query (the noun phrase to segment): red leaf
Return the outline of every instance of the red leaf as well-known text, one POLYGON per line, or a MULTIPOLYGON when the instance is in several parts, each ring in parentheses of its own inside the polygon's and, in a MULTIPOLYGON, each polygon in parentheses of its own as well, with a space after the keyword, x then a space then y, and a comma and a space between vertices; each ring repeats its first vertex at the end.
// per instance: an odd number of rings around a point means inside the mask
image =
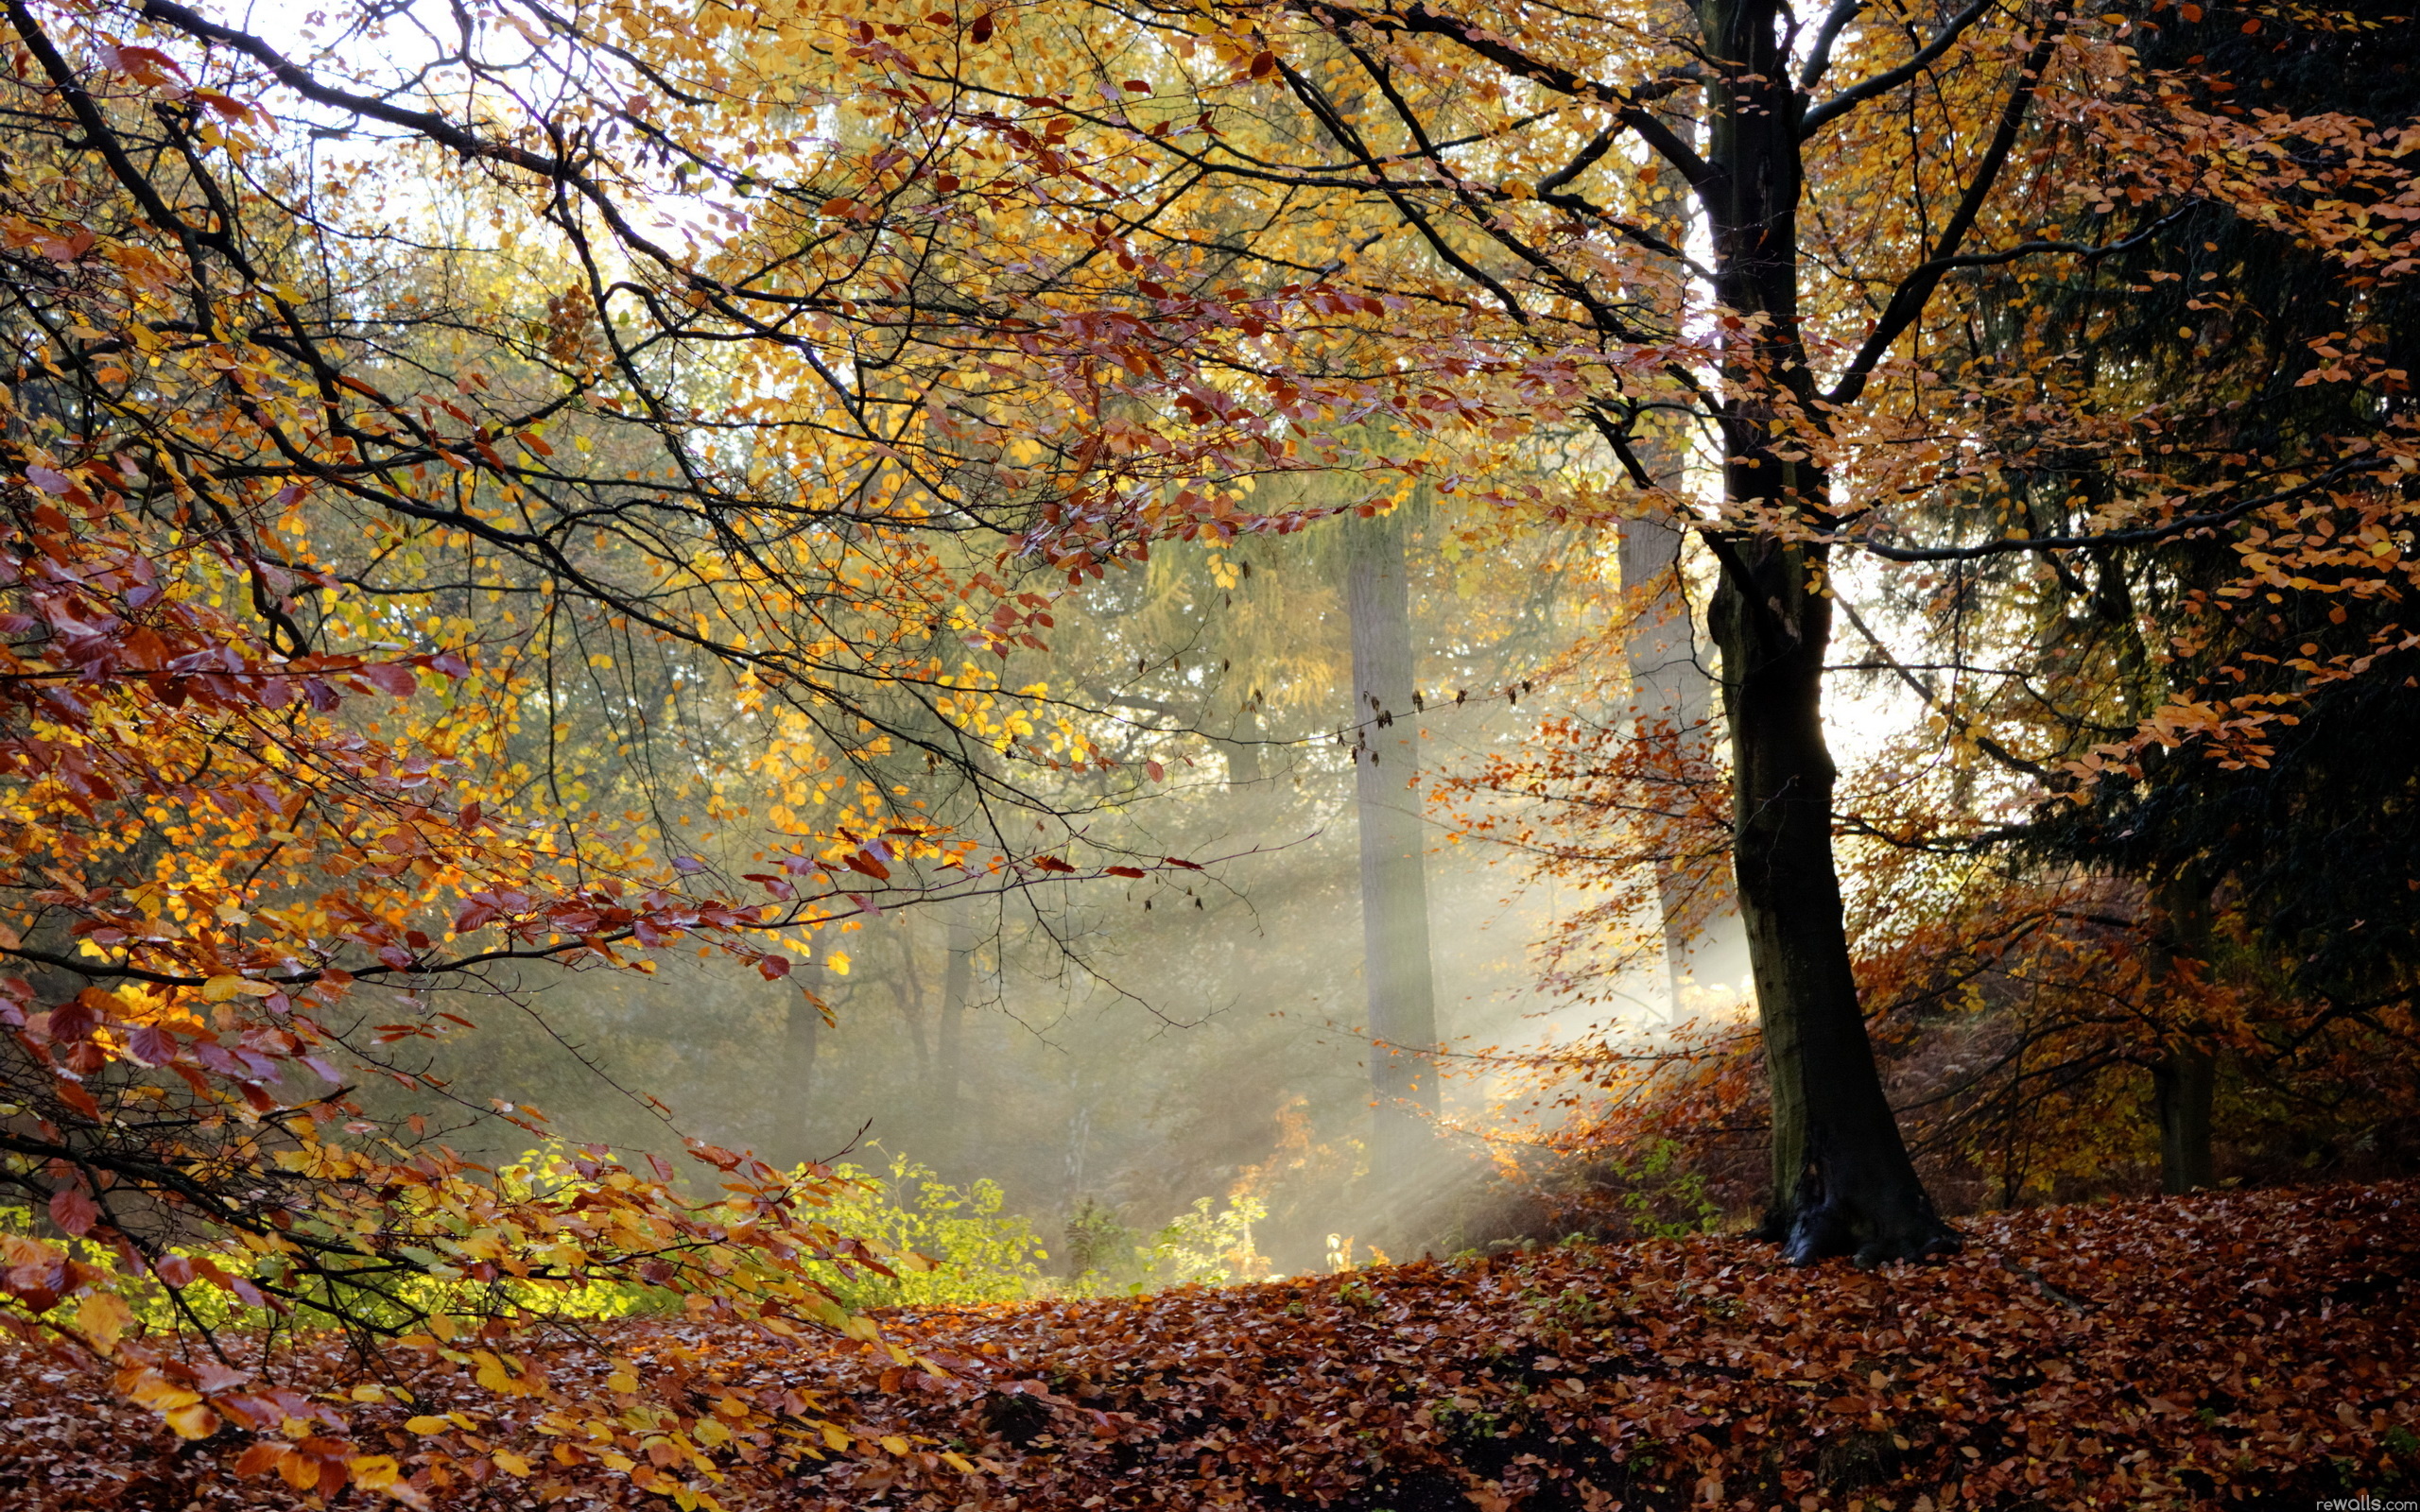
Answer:
POLYGON ((410 696, 418 688, 416 679, 409 667, 397 663, 382 663, 362 666, 360 673, 364 679, 385 692, 399 697, 410 696))
POLYGON ((196 1367, 195 1388, 207 1394, 215 1395, 230 1391, 248 1383, 251 1379, 248 1373, 213 1360, 204 1359, 196 1367))
POLYGON ((171 1037, 155 1025, 146 1024, 137 1027, 128 1036, 128 1050, 132 1058, 147 1066, 165 1065, 176 1057, 176 1044, 171 1037))
POLYGON ((75 1237, 83 1237, 91 1231, 101 1216, 100 1211, 95 1203, 80 1190, 74 1187, 63 1187, 54 1194, 47 1208, 52 1220, 61 1230, 75 1237))
POLYGON ((994 33, 994 24, 991 14, 987 12, 977 17, 972 24, 969 29, 970 38, 977 45, 988 43, 994 33))

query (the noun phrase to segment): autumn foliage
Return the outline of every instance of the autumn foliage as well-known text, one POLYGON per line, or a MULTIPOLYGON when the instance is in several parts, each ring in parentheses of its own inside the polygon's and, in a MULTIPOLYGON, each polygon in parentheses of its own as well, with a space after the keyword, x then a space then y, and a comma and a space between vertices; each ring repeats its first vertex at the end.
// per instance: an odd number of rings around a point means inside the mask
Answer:
POLYGON ((1550 1504, 1875 1494, 1910 1505, 2213 1498, 2280 1476, 2411 1474, 2404 1187, 1980 1220, 1963 1259, 1916 1275, 1782 1277, 1709 1240, 876 1325, 840 1307, 831 1278, 918 1264, 835 1228, 829 1169, 691 1140, 683 1165, 568 1142, 519 1092, 427 1075, 421 1044, 477 1025, 433 992, 527 1004, 526 971, 636 971, 696 949, 792 991, 810 1033, 840 934, 888 910, 1202 871, 1105 823, 1168 774, 1107 755, 1108 709, 1001 669, 1049 645, 1062 598, 1178 541, 1223 547, 1426 497, 1467 506, 1467 540, 1674 520, 1714 557, 1734 743, 1621 718, 1619 677, 1464 789, 1544 802, 1510 832, 1547 874, 1593 887, 1548 974, 1583 997, 1648 869, 1748 860, 1771 1021, 1818 1030, 1530 1059, 1564 1116, 1529 1135, 1571 1172, 1679 1137, 1732 1210, 1830 1160, 1855 1113, 1869 1207, 1773 1193, 1799 1256, 1936 1257, 1957 1243, 1902 1150, 1869 1038, 1932 1184, 1975 1205, 2051 1197, 2144 1152, 2111 1107, 2142 1078, 2228 1075, 2277 1173, 2413 1118, 2410 974, 2394 952, 2342 948, 2407 857, 2266 868, 2240 836, 2281 816, 2328 836, 2367 832, 2327 800, 2378 773, 2291 732, 2363 729, 2414 648, 2408 335, 2420 126, 2295 95, 2247 107, 2265 52, 2360 46, 2396 18, 1977 5, 1906 32, 1751 12, 1402 6, 501 7, 428 33, 381 9, 275 39, 175 3, 9 3, 0 225, 8 358, 0 378, 0 1144, 10 1208, 0 1319, 54 1394, 100 1379, 192 1446, 120 1479, 18 1463, 59 1495, 145 1505, 229 1469, 264 1495, 482 1495, 527 1481, 594 1501, 864 1504, 1550 1504), (1927 650, 1917 666, 1859 627, 1922 727, 1836 801, 1819 718, 1832 614, 1861 576, 1927 650), (494 1171, 447 1143, 467 1118, 502 1118, 544 1153, 494 1171), (1576 436, 1593 460, 1549 477, 1530 453, 1576 436), (1858 911, 1840 928, 1836 834, 1858 911))
MULTIPOLYGON (((421 1435, 448 1411, 482 1400, 460 1366, 425 1351, 389 1351, 372 1385, 346 1393, 353 1367, 331 1354, 307 1359, 279 1408, 389 1453, 418 1484, 449 1486, 448 1504, 631 1505, 631 1490, 602 1467, 726 1427, 737 1452, 714 1494, 729 1508, 1298 1506, 1388 1508, 2257 1506, 2408 1486, 2420 1472, 2411 1191, 2408 1184, 2039 1210, 1973 1222, 1968 1253, 1941 1267, 1791 1272, 1742 1262, 1735 1242, 1705 1237, 1605 1249, 1586 1245, 1225 1288, 1186 1287, 1138 1299, 888 1314, 881 1326, 934 1367, 897 1364, 875 1346, 739 1343, 723 1332, 683 1323, 609 1323, 598 1332, 621 1367, 583 1351, 545 1358, 608 1408, 587 1424, 549 1424, 534 1406, 481 1418, 492 1456, 465 1464, 421 1435), (813 1401, 881 1435, 825 1463, 799 1466, 758 1421, 813 1401)), ((308 1470, 264 1484, 224 1474, 247 1450, 224 1437, 179 1450, 145 1414, 63 1406, 86 1369, 73 1354, 16 1354, 0 1402, 22 1428, 0 1461, 0 1486, 26 1507, 295 1506, 312 1487, 308 1470)))

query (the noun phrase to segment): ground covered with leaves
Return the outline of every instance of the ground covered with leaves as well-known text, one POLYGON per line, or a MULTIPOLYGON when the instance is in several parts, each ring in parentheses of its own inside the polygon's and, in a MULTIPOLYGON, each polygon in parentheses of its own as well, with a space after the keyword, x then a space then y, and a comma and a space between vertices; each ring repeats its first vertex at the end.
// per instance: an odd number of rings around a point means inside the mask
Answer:
MULTIPOLYGON (((888 1347, 780 1344, 665 1322, 614 1324, 602 1341, 704 1420, 742 1400, 840 1411, 866 1435, 794 1470, 775 1442, 735 1442, 714 1499, 728 1509, 1237 1507, 1391 1512, 1688 1506, 1824 1507, 2311 1506, 2321 1497, 2420 1497, 2420 1182, 2041 1210, 1971 1220, 1965 1254, 1934 1267, 1782 1269, 1766 1247, 1724 1238, 1590 1246, 1156 1296, 886 1315, 888 1347)), ((300 1507, 379 1500, 233 1472, 252 1441, 232 1434, 182 1446, 150 1416, 113 1401, 101 1376, 61 1357, 0 1359, 0 1503, 12 1508, 300 1507)), ((314 1408, 366 1445, 385 1441, 440 1508, 671 1506, 635 1486, 667 1459, 643 1408, 574 1435, 528 1434, 449 1364, 405 1352, 384 1363, 410 1404, 329 1392, 314 1408), (414 1431, 458 1409, 477 1433, 414 1431)), ((552 1368, 605 1370, 603 1359, 565 1350, 552 1368)))

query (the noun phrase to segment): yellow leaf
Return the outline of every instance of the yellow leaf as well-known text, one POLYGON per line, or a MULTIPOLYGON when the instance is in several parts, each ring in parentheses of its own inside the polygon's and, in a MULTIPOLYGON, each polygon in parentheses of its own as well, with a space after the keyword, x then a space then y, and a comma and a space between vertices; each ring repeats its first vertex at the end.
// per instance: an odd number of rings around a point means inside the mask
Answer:
POLYGON ((362 1488, 372 1490, 387 1490, 402 1477, 398 1462, 389 1455, 354 1455, 348 1461, 353 1478, 362 1488))
POLYGON ((827 1447, 836 1451, 844 1451, 849 1447, 851 1440, 849 1435, 836 1424, 826 1421, 820 1425, 822 1437, 827 1447))
POLYGON ((963 1473, 973 1473, 976 1469, 972 1462, 957 1452, 944 1451, 939 1456, 945 1465, 963 1473))
POLYGON ((480 1385, 498 1394, 511 1396, 534 1394, 539 1388, 517 1359, 501 1359, 488 1350, 474 1351, 474 1358, 477 1363, 475 1378, 480 1385))
POLYGON ((201 1402, 199 1394, 170 1381, 156 1371, 147 1367, 129 1372, 122 1372, 117 1379, 118 1387, 130 1400, 163 1415, 201 1402))
POLYGON ((191 1440, 197 1440, 209 1437, 218 1430, 221 1420, 216 1413, 204 1404, 198 1402, 165 1414, 165 1421, 180 1437, 191 1440))
POLYGON ((444 1417, 422 1415, 409 1418, 405 1425, 408 1431, 416 1435, 428 1435, 441 1433, 452 1426, 444 1417))
POLYGON ((911 1447, 906 1438, 898 1435, 883 1435, 879 1441, 882 1447, 889 1452, 894 1455, 906 1455, 911 1447))
POLYGON ((846 976, 850 973, 851 966, 850 958, 845 952, 834 951, 827 958, 827 968, 837 975, 846 976))
POLYGON ((104 1353, 113 1350, 117 1340, 132 1320, 131 1311, 124 1301, 113 1293, 100 1292, 87 1297, 78 1308, 77 1318, 78 1330, 95 1349, 104 1353))
POLYGON ((274 984, 251 980, 235 973, 223 973, 210 978, 201 989, 202 1000, 211 1003, 223 1002, 239 995, 265 998, 280 990, 274 984))
POLYGON ((489 1457, 496 1467, 517 1477, 527 1477, 531 1469, 527 1460, 510 1452, 497 1451, 489 1457))

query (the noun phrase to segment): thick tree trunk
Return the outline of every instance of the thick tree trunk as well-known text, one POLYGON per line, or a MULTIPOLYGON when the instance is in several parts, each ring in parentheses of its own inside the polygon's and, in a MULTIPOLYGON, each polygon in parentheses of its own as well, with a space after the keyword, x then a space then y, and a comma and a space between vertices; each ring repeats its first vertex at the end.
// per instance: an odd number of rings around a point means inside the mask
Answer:
MULTIPOLYGON (((1621 584, 1636 613, 1625 642, 1634 719, 1647 726, 1665 725, 1684 743, 1703 740, 1713 700, 1713 682, 1699 654, 1691 617, 1681 589, 1678 565, 1685 531, 1668 517, 1624 521, 1617 550, 1621 584)), ((1679 832, 1655 867, 1661 929, 1675 1023, 1689 1016, 1689 1001, 1703 994, 1729 995, 1737 991, 1748 969, 1746 938, 1727 858, 1711 865, 1691 851, 1691 835, 1679 832)), ((1651 458, 1648 465, 1664 484, 1666 471, 1651 458)))
MULTIPOLYGON (((1712 613, 1734 758, 1734 854, 1740 910, 1746 925, 1771 1092, 1772 1193, 1763 1230, 1795 1264, 1846 1253, 1862 1264, 1944 1252, 1958 1246, 1917 1177, 1883 1090, 1856 990, 1832 848, 1833 768, 1822 725, 1823 669, 1831 627, 1824 546, 1779 529, 1741 529, 1709 536, 1723 569, 1712 613)), ((1801 188, 1800 96, 1792 86, 1778 0, 1704 0, 1698 12, 1708 51, 1706 171, 1696 186, 1713 241, 1717 301, 1741 318, 1726 337, 1721 411, 1725 500, 1735 520, 1775 513, 1818 531, 1831 526, 1829 482, 1805 455, 1789 417, 1820 415, 1799 322, 1796 212, 1801 188)))
POLYGON ((1419 767, 1407 578, 1401 522, 1391 516, 1353 526, 1346 571, 1355 719, 1362 732, 1354 751, 1368 1001, 1374 1112, 1371 1177, 1382 1194, 1415 1176, 1434 1140, 1433 1119, 1439 1105, 1432 1051, 1437 1040, 1425 868, 1426 839, 1411 782, 1419 767))
POLYGON ((1818 549, 1756 539, 1733 542, 1713 611, 1734 759, 1737 883, 1752 961, 1771 1095, 1772 1194, 1763 1230, 1797 1264, 1844 1253, 1866 1264, 1955 1248, 1955 1235, 1939 1218, 1912 1166, 1881 1085, 1853 980, 1831 836, 1834 771, 1821 726, 1822 668, 1829 632, 1830 602, 1807 585, 1823 567, 1818 549))

